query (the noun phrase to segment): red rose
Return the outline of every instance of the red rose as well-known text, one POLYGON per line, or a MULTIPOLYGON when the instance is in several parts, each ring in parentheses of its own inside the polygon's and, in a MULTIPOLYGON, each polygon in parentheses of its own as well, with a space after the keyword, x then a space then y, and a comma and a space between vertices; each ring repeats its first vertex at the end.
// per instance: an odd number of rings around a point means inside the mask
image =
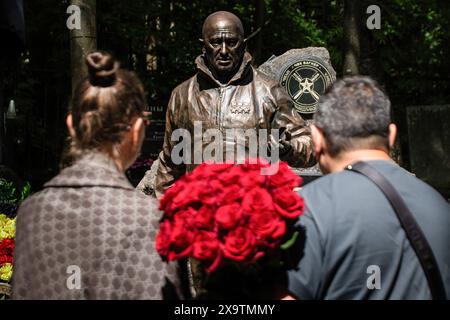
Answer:
POLYGON ((4 256, 0 255, 0 266, 1 266, 6 263, 13 263, 13 258, 10 256, 6 256, 6 255, 4 256))
POLYGON ((303 213, 304 209, 304 202, 303 198, 289 188, 282 188, 274 191, 273 196, 276 211, 283 217, 289 219, 295 219, 299 217, 303 213))
POLYGON ((214 232, 206 236, 204 232, 197 237, 193 247, 193 252, 192 256, 202 261, 208 273, 212 272, 219 266, 222 259, 222 252, 220 248, 220 243, 215 237, 214 232))
POLYGON ((234 166, 235 165, 231 162, 226 162, 224 163, 215 163, 208 166, 208 169, 216 174, 216 175, 223 172, 228 170, 234 166))
POLYGON ((240 202, 243 197, 245 193, 244 189, 238 185, 231 185, 225 188, 224 188, 220 197, 220 204, 223 205, 230 204, 236 202, 240 202))
POLYGON ((223 247, 223 252, 225 257, 231 260, 240 261, 251 261, 256 251, 256 241, 255 237, 252 232, 248 229, 243 227, 238 227, 231 231, 225 238, 225 243, 223 247))
POLYGON ((227 205, 220 207, 217 211, 215 215, 216 222, 219 226, 220 227, 227 230, 234 228, 239 221, 242 215, 240 205, 236 203, 228 205, 227 205))
POLYGON ((12 238, 5 238, 0 241, 0 253, 3 255, 11 255, 13 254, 14 246, 14 239, 12 238))
POLYGON ((6 238, 0 241, 0 265, 4 263, 13 263, 14 240, 15 239, 10 238, 6 238))
POLYGON ((279 164, 278 171, 274 174, 268 176, 269 187, 276 188, 284 187, 292 189, 301 185, 302 179, 293 172, 288 166, 286 162, 279 161, 278 166, 279 164))
POLYGON ((221 183, 217 180, 216 179, 212 179, 208 181, 203 181, 199 183, 197 183, 193 185, 193 189, 197 189, 195 191, 198 195, 199 202, 204 205, 217 205, 217 201, 216 198, 217 194, 221 192, 222 188, 222 187, 221 183))
POLYGON ((191 174, 189 176, 191 180, 206 180, 210 178, 211 177, 215 177, 222 172, 232 167, 234 165, 231 163, 215 163, 208 161, 206 161, 195 168, 191 174))
POLYGON ((242 203, 242 208, 244 212, 250 214, 256 212, 269 211, 273 211, 274 207, 272 197, 266 189, 259 187, 257 187, 252 190, 248 191, 244 196, 242 203))
POLYGON ((201 183, 203 182, 199 181, 195 183, 186 184, 183 189, 179 190, 178 194, 172 199, 172 203, 171 208, 176 208, 180 209, 185 208, 190 205, 196 202, 199 202, 200 196, 199 194, 201 190, 206 183, 201 183))
POLYGON ((202 206, 194 215, 194 219, 193 219, 195 227, 200 229, 204 229, 211 230, 214 226, 214 208, 209 206, 202 206))
POLYGON ((192 256, 195 258, 200 260, 213 261, 217 258, 220 248, 220 244, 216 237, 215 233, 211 232, 201 231, 196 235, 195 240, 193 247, 192 256))
POLYGON ((256 187, 260 187, 263 186, 266 181, 266 176, 262 175, 261 175, 260 171, 244 171, 242 176, 239 181, 240 185, 246 190, 250 190, 256 187))
POLYGON ((256 171, 260 172, 261 170, 261 168, 266 168, 270 166, 270 164, 266 159, 262 158, 247 158, 241 166, 241 169, 247 171, 256 171))
POLYGON ((170 246, 171 230, 171 226, 170 221, 166 220, 164 220, 164 221, 160 223, 160 228, 158 233, 156 237, 155 243, 157 252, 162 256, 167 257, 169 252, 170 246))
POLYGON ((225 186, 235 185, 239 183, 239 181, 243 174, 243 172, 240 167, 236 165, 223 172, 217 177, 222 183, 225 186))
POLYGON ((210 192, 211 193, 215 194, 221 191, 222 191, 223 187, 222 182, 217 179, 210 179, 208 182, 209 188, 211 189, 210 192))
POLYGON ((190 254, 192 248, 191 246, 193 242, 195 235, 191 229, 194 223, 194 216, 193 214, 194 210, 189 211, 177 212, 174 216, 174 220, 171 226, 170 242, 171 246, 168 255, 168 260, 170 261, 180 259, 186 257, 190 254))
POLYGON ((285 221, 280 219, 279 215, 274 212, 268 211, 263 211, 250 215, 248 227, 253 231, 258 239, 265 240, 271 242, 271 241, 280 239, 284 235, 286 231, 286 226, 285 221))
POLYGON ((246 159, 244 163, 238 166, 240 171, 240 176, 239 183, 244 189, 249 190, 257 186, 263 186, 266 181, 266 176, 261 174, 261 169, 269 166, 269 164, 266 160, 262 159, 252 159, 248 158, 250 159, 246 159))
POLYGON ((208 165, 207 163, 202 163, 196 167, 193 171, 187 174, 188 178, 190 181, 194 181, 199 180, 205 178, 205 171, 208 165))
POLYGON ((165 191, 163 197, 161 198, 160 203, 159 209, 164 211, 165 215, 169 215, 173 212, 174 208, 173 200, 185 187, 185 180, 183 176, 182 178, 175 183, 168 189, 165 191))

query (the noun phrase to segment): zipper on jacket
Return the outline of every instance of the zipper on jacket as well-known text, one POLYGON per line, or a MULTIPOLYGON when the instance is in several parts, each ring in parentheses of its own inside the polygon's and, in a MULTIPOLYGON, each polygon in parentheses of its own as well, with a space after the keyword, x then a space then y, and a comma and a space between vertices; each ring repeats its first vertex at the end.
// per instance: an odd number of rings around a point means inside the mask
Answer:
POLYGON ((220 87, 219 90, 219 100, 217 110, 216 120, 218 127, 219 130, 221 130, 221 107, 222 105, 223 93, 225 89, 224 87, 220 87))

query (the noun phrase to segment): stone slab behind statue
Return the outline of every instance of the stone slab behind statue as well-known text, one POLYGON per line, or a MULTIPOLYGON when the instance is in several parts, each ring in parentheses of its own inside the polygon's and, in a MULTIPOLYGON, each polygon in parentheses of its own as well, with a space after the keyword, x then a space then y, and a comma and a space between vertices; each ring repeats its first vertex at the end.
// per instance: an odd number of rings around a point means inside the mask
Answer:
MULTIPOLYGON (((296 109, 308 124, 312 123, 312 115, 316 110, 320 97, 325 91, 336 79, 336 73, 332 65, 329 53, 327 49, 322 47, 309 47, 298 49, 292 49, 277 57, 273 56, 257 69, 276 80, 287 92, 293 101, 296 109)), ((305 184, 322 175, 317 165, 310 168, 293 168, 294 171, 303 178, 305 184)))
POLYGON ((325 91, 336 79, 336 72, 332 66, 329 53, 327 49, 322 47, 307 47, 309 48, 292 49, 279 56, 273 56, 259 67, 258 70, 275 79, 287 92, 293 101, 296 109, 305 119, 310 119, 317 107, 319 98, 325 91))

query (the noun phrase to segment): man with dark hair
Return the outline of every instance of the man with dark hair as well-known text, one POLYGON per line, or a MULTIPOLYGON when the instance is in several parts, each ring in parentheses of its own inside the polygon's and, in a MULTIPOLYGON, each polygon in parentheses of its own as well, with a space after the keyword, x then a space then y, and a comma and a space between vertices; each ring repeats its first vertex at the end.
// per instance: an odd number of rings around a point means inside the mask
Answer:
POLYGON ((303 299, 429 299, 433 296, 415 247, 406 234, 399 219, 389 201, 378 186, 366 176, 352 170, 362 161, 383 176, 396 190, 420 228, 434 256, 441 279, 441 291, 450 298, 450 206, 435 190, 400 167, 388 155, 396 136, 396 126, 390 122, 390 101, 371 78, 356 76, 337 81, 326 95, 322 97, 311 128, 315 154, 321 168, 327 175, 305 186, 300 192, 305 201, 306 210, 299 223, 305 233, 303 248, 297 252, 302 254, 298 267, 288 273, 288 296, 303 299))
MULTIPOLYGON (((159 157, 159 165, 156 177, 156 192, 159 197, 175 180, 188 171, 192 171, 197 163, 177 163, 170 157, 176 143, 172 138, 172 133, 178 129, 186 130, 194 137, 190 147, 195 151, 194 144, 198 144, 199 150, 204 150, 213 143, 221 145, 224 152, 235 147, 238 143, 221 137, 219 141, 207 142, 194 136, 196 123, 202 123, 202 130, 214 129, 224 133, 228 130, 241 129, 252 129, 258 136, 261 129, 268 131, 267 139, 260 144, 265 148, 279 151, 279 157, 295 167, 309 167, 315 163, 312 153, 312 143, 309 129, 299 114, 294 110, 292 101, 284 90, 277 82, 251 67, 251 55, 247 52, 243 26, 239 18, 230 12, 220 11, 207 16, 202 29, 202 54, 196 60, 198 73, 174 89, 169 102, 166 117, 166 128, 163 149, 159 157), (279 138, 271 134, 273 129, 279 133, 279 138)), ((236 159, 225 158, 223 161, 236 159)))

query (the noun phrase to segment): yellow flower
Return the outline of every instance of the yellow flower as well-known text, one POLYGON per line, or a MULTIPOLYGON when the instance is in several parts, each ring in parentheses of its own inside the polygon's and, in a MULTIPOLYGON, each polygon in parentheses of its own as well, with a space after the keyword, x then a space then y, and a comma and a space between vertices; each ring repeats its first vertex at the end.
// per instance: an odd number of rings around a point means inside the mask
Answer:
POLYGON ((9 282, 11 278, 13 270, 13 267, 11 263, 4 263, 0 268, 0 279, 4 281, 9 282))
POLYGON ((7 238, 14 238, 15 236, 15 226, 16 218, 12 219, 3 214, 0 214, 0 240, 7 238))

